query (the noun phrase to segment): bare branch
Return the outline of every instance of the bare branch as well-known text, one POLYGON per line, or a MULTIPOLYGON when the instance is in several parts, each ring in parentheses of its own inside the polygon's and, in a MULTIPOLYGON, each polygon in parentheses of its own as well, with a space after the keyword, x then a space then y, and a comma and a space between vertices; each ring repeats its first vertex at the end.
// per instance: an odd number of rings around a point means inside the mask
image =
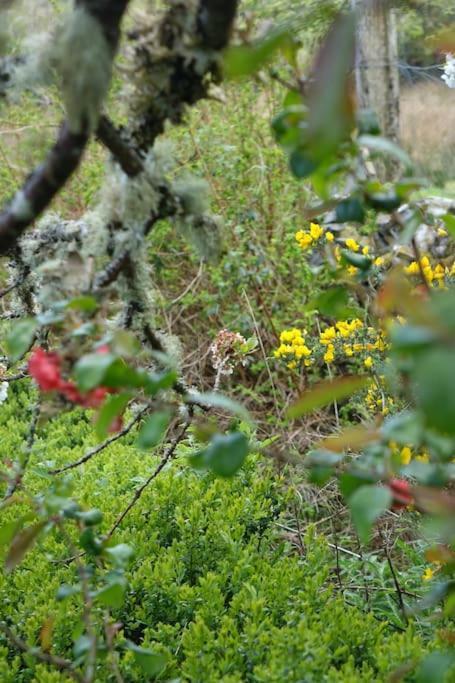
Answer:
POLYGON ((110 530, 105 537, 105 539, 109 539, 120 525, 131 510, 136 504, 144 492, 155 478, 157 477, 166 465, 173 457, 177 447, 182 440, 183 440, 192 421, 192 415, 191 411, 188 418, 185 422, 164 453, 162 459, 157 467, 143 484, 135 490, 133 497, 123 512, 120 514, 110 530))
POLYGON ((52 475, 58 475, 68 470, 73 469, 85 463, 113 443, 129 433, 131 430, 150 409, 150 405, 148 405, 138 411, 138 412, 124 428, 95 447, 89 450, 86 454, 76 461, 70 463, 58 469, 50 470, 48 473, 52 475))
POLYGON ((52 665, 59 670, 64 671, 78 683, 83 683, 83 676, 73 669, 73 663, 70 661, 61 657, 48 653, 34 646, 30 646, 13 632, 4 622, 0 622, 0 630, 8 639, 13 646, 20 650, 44 663, 52 665))

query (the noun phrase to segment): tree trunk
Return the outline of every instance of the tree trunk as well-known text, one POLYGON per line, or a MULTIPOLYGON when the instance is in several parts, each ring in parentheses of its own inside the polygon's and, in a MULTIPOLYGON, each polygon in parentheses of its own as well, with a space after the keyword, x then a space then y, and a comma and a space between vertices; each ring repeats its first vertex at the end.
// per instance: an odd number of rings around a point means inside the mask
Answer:
POLYGON ((399 140, 399 91, 398 48, 396 18, 395 12, 386 0, 352 0, 354 6, 357 10, 359 15, 357 38, 356 71, 356 83, 357 95, 360 107, 374 110, 378 117, 381 130, 383 135, 395 141, 399 140))

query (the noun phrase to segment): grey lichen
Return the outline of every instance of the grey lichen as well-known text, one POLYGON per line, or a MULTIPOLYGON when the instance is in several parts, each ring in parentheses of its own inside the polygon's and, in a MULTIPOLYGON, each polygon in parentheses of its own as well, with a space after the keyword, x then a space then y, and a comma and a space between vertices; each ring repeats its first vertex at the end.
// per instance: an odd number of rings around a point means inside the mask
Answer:
POLYGON ((106 39, 100 23, 81 7, 77 7, 67 18, 59 34, 54 50, 55 67, 60 78, 63 98, 66 108, 69 127, 75 134, 84 130, 92 131, 96 128, 101 107, 110 83, 112 63, 112 50, 106 39))

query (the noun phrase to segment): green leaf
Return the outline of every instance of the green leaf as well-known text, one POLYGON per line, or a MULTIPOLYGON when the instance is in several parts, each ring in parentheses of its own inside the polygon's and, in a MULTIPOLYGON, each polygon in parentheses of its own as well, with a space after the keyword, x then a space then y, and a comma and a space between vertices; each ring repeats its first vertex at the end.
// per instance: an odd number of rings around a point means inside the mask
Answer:
POLYGON ((354 266, 360 270, 366 272, 371 268, 372 264, 372 260, 368 256, 345 249, 341 251, 342 260, 354 266))
POLYGON ((159 444, 164 436, 170 422, 172 415, 171 411, 167 410, 157 411, 146 420, 139 433, 137 440, 137 447, 143 450, 147 450, 159 444))
POLYGON ((406 325, 394 324, 391 329, 390 333, 390 337, 392 345, 392 351, 400 353, 416 353, 426 349, 433 344, 437 338, 436 332, 427 327, 405 324, 406 325))
POLYGON ((423 436, 423 426, 421 422, 420 416, 413 412, 406 411, 395 415, 387 419, 382 426, 381 430, 384 440, 389 441, 394 441, 399 445, 403 445, 420 446, 423 436))
POLYGON ((344 320, 351 317, 357 317, 358 313, 358 309, 348 305, 349 294, 345 287, 339 286, 333 286, 320 294, 305 306, 305 311, 312 311, 317 310, 320 314, 335 318, 338 320, 344 320))
POLYGON ((365 387, 369 383, 370 378, 366 376, 346 376, 332 380, 322 381, 312 389, 308 391, 295 403, 288 409, 287 414, 288 418, 295 419, 324 406, 336 400, 345 398, 365 387))
POLYGON ((264 38, 249 45, 243 45, 231 46, 225 51, 224 58, 224 73, 227 78, 239 78, 253 74, 270 61, 275 52, 291 41, 290 33, 287 28, 282 28, 269 34, 264 38))
POLYGON ((91 353, 84 356, 78 360, 74 368, 74 375, 78 386, 81 391, 89 391, 103 384, 107 371, 117 359, 110 353, 91 353))
POLYGON ((378 116, 376 111, 372 109, 362 109, 357 112, 357 124, 358 130, 360 135, 379 135, 381 131, 378 116))
POLYGON ((392 500, 392 496, 389 488, 378 486, 362 486, 353 493, 348 500, 348 503, 353 521, 358 533, 360 540, 365 543, 369 540, 372 527, 375 522, 380 516, 384 512, 390 507, 392 500))
POLYGON ((30 550, 33 546, 46 525, 47 521, 41 521, 24 529, 17 534, 12 541, 9 551, 5 560, 5 570, 8 574, 21 562, 28 550, 30 550))
POLYGON ((126 579, 123 577, 116 577, 116 579, 110 582, 105 586, 96 592, 94 596, 97 601, 98 602, 106 607, 117 608, 121 607, 124 601, 127 585, 126 579))
POLYGON ((218 476, 225 477, 231 477, 239 470, 248 454, 249 450, 249 443, 247 437, 242 432, 231 432, 225 435, 217 434, 213 437, 208 447, 190 457, 190 464, 196 468, 202 468, 209 469, 218 476))
POLYGON ((355 16, 353 12, 340 13, 332 25, 313 64, 308 82, 308 156, 314 161, 320 163, 331 157, 342 141, 348 137, 349 131, 354 127, 354 109, 350 89, 350 76, 355 54, 355 16))
POLYGON ((412 170, 412 161, 405 151, 389 139, 378 136, 367 135, 363 135, 358 138, 358 143, 359 145, 367 148, 373 152, 394 158, 401 163, 402 163, 406 170, 412 170))
POLYGON ((310 176, 317 169, 317 164, 313 160, 309 158, 307 152, 304 150, 297 148, 292 151, 289 161, 290 169, 294 176, 300 179, 310 176))
POLYGON ((74 309, 89 313, 93 313, 98 307, 98 301, 93 297, 88 295, 84 296, 77 297, 73 299, 66 304, 66 308, 70 309, 74 309))
POLYGON ((427 425, 446 434, 455 435, 455 350, 448 348, 434 348, 420 355, 414 374, 415 391, 417 402, 425 416, 427 425))
POLYGON ((447 214, 441 217, 444 222, 445 226, 450 234, 451 234, 451 236, 455 238, 455 216, 452 214, 447 214))
POLYGON ((95 431, 98 439, 102 440, 106 438, 113 421, 120 415, 123 413, 132 397, 131 393, 126 392, 109 396, 104 403, 98 415, 95 425, 95 431))
POLYGON ((101 523, 103 516, 102 512, 98 509, 94 508, 86 511, 79 511, 74 515, 88 527, 95 526, 101 523))
POLYGON ((77 585, 61 584, 58 589, 56 596, 57 601, 62 601, 80 592, 81 588, 79 584, 77 585))
POLYGON ((21 520, 13 520, 6 523, 0 527, 0 547, 7 545, 11 542, 16 532, 21 524, 21 520))
POLYGON ((206 406, 212 408, 219 408, 227 411, 235 415, 248 422, 252 421, 251 415, 243 405, 236 401, 222 394, 213 392, 202 393, 191 391, 189 398, 189 402, 206 406))
POLYGON ((369 194, 367 193, 365 197, 367 204, 377 211, 391 212, 397 209, 403 202, 401 198, 393 189, 389 191, 387 191, 369 194))
POLYGON ((134 555, 134 550, 130 545, 123 543, 113 546, 105 548, 104 553, 110 557, 112 561, 117 567, 122 568, 126 566, 134 555))
POLYGON ((161 673, 167 664, 168 658, 165 654, 153 652, 152 650, 142 648, 130 641, 127 641, 126 645, 127 649, 133 652, 136 662, 148 676, 156 676, 161 673))
POLYGON ((15 362, 24 356, 24 355, 30 348, 34 340, 36 332, 39 326, 36 320, 32 318, 26 318, 14 324, 9 333, 6 340, 6 345, 11 362, 15 362))
POLYGON ((365 219, 365 209, 362 201, 357 197, 353 197, 340 201, 336 208, 336 220, 338 223, 355 222, 363 223, 365 219))
POLYGON ((443 683, 449 680, 447 676, 451 671, 454 672, 455 662, 455 653, 452 651, 438 651, 430 653, 426 656, 418 669, 416 676, 416 683, 443 683))

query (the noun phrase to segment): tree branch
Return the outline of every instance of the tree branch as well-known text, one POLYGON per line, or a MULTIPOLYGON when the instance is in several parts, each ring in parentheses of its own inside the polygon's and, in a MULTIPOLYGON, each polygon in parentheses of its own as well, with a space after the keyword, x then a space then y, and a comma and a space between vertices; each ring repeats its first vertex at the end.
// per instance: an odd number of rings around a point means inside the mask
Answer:
MULTIPOLYGON (((89 139, 88 131, 72 132, 66 122, 60 128, 57 140, 43 163, 34 170, 6 208, 0 214, 0 254, 5 254, 11 249, 28 226, 40 215, 66 183, 77 168, 89 139)), ((77 0, 76 5, 84 8, 100 22, 104 34, 114 53, 118 43, 120 22, 129 0, 77 0)))
POLYGON ((200 0, 198 15, 198 27, 205 46, 214 50, 221 50, 228 44, 237 10, 239 4, 238 0, 200 0))

